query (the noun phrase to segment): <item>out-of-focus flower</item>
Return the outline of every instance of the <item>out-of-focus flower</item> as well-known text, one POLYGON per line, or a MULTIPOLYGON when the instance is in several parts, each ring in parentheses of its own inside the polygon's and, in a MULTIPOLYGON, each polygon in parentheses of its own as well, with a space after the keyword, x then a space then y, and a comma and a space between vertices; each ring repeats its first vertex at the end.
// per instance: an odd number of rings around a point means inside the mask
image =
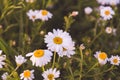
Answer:
POLYGON ((15 59, 17 66, 21 65, 26 62, 26 59, 21 55, 17 55, 19 56, 15 56, 15 59))
POLYGON ((44 31, 40 31, 40 35, 44 35, 46 33, 44 31))
POLYGON ((51 69, 47 69, 47 70, 43 72, 42 77, 43 75, 44 80, 55 80, 55 78, 58 78, 60 74, 60 71, 57 71, 55 67, 55 69, 49 68, 51 69))
POLYGON ((8 73, 6 71, 5 73, 3 73, 2 77, 1 75, 2 80, 7 80, 8 73))
POLYGON ((2 54, 2 50, 0 50, 0 69, 1 67, 2 69, 4 64, 5 66, 5 62, 2 62, 6 59, 6 55, 1 55, 2 54))
POLYGON ((85 14, 89 15, 90 14, 92 13, 93 9, 90 7, 86 7, 84 10, 85 14))
POLYGON ((26 0, 26 2, 31 3, 32 3, 36 0, 26 0))
POLYGON ((98 3, 102 5, 109 4, 109 0, 97 0, 98 3))
POLYGON ((107 31, 105 32, 109 34, 112 33, 113 29, 110 27, 106 27, 105 31, 107 31))
POLYGON ((47 21, 50 17, 51 19, 53 15, 51 15, 53 14, 46 10, 40 10, 37 15, 37 18, 43 21, 47 21))
POLYGON ((108 7, 104 7, 100 9, 100 16, 105 20, 110 20, 113 16, 115 13, 112 9, 113 8, 106 6, 108 7))
POLYGON ((33 75, 34 70, 29 71, 31 70, 24 70, 24 72, 20 74, 20 79, 27 80, 33 80, 34 78, 34 73, 33 75))
POLYGON ((66 56, 70 58, 72 54, 73 56, 75 53, 74 49, 75 51, 75 46, 74 48, 75 45, 73 41, 72 43, 68 45, 71 45, 66 48, 63 48, 63 51, 59 51, 58 54, 60 57, 66 56))
POLYGON ((4 26, 0 25, 0 29, 4 28, 2 27, 4 26))
POLYGON ((82 50, 86 49, 85 48, 84 44, 81 44, 79 48, 82 50))
POLYGON ((34 10, 29 10, 27 13, 27 15, 31 21, 32 19, 33 22, 37 19, 39 18, 37 16, 39 12, 38 10, 32 11, 34 10))
POLYGON ((74 11, 69 15, 72 16, 76 16, 80 13, 78 11, 74 11))
POLYGON ((64 47, 66 49, 70 46, 72 45, 70 45, 72 41, 71 35, 70 37, 69 33, 65 32, 63 32, 63 30, 56 29, 58 30, 53 29, 53 33, 51 32, 48 33, 48 35, 45 35, 45 43, 47 43, 48 50, 49 48, 51 51, 60 52, 58 51, 63 51, 64 47))
POLYGON ((116 36, 116 33, 117 29, 115 28, 113 28, 113 35, 116 36))
POLYGON ((48 50, 44 50, 40 49, 39 50, 35 50, 35 51, 27 54, 26 56, 33 56, 29 59, 32 61, 33 67, 34 65, 40 67, 41 67, 47 64, 49 63, 47 62, 50 62, 52 58, 51 58, 53 54, 52 53, 52 52, 48 50))
POLYGON ((105 52, 97 51, 95 55, 94 53, 95 58, 97 58, 100 64, 103 65, 107 63, 108 59, 107 54, 105 52))
POLYGON ((110 63, 114 65, 119 65, 120 63, 120 58, 117 54, 116 56, 111 56, 111 58, 109 58, 110 63))
POLYGON ((120 0, 109 0, 109 4, 112 5, 116 5, 120 3, 120 0))

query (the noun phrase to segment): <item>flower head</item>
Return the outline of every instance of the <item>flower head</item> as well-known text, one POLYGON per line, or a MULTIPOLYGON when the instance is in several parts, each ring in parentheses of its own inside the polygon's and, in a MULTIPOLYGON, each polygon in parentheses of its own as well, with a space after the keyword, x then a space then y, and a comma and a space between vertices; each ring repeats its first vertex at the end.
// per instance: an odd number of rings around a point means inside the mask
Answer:
POLYGON ((5 62, 2 62, 6 59, 6 55, 1 55, 2 54, 2 50, 0 50, 0 69, 1 67, 2 69, 4 64, 5 66, 5 62))
POLYGON ((45 35, 45 43, 47 43, 48 50, 49 48, 51 51, 60 52, 58 51, 63 51, 63 48, 67 49, 67 47, 69 47, 72 41, 71 36, 70 37, 69 33, 65 32, 63 32, 63 30, 56 29, 58 30, 53 29, 53 33, 51 32, 48 33, 48 35, 45 35))
POLYGON ((53 69, 51 69, 53 68, 49 69, 43 72, 42 77, 43 75, 44 80, 55 80, 55 78, 58 78, 60 74, 60 72, 55 69, 57 68, 53 69))
POLYGON ((97 51, 95 55, 94 54, 95 58, 97 58, 99 63, 102 65, 106 64, 108 60, 107 54, 105 52, 97 51))
POLYGON ((8 73, 6 72, 4 73, 3 74, 1 77, 2 77, 2 80, 7 80, 8 73))
POLYGON ((29 80, 35 79, 34 78, 34 73, 33 75, 34 70, 29 71, 31 70, 24 70, 24 72, 20 74, 20 79, 29 80))
POLYGON ((51 51, 47 50, 37 49, 39 50, 36 50, 33 52, 27 54, 26 56, 31 56, 30 60, 31 60, 33 65, 41 67, 47 64, 49 64, 47 63, 51 61, 51 56, 53 55, 51 51))
POLYGON ((114 30, 110 27, 106 27, 105 31, 107 31, 105 32, 109 34, 113 32, 111 31, 114 30))
POLYGON ((21 55, 17 55, 19 56, 15 56, 15 60, 17 64, 17 65, 21 65, 26 62, 26 59, 21 55))
POLYGON ((27 13, 27 15, 31 21, 32 19, 33 23, 37 18, 38 20, 37 14, 38 16, 38 10, 32 11, 34 10, 29 10, 27 13))
POLYGON ((119 65, 120 63, 120 58, 117 54, 116 56, 111 56, 111 58, 109 58, 110 63, 114 65, 119 65))
POLYGON ((26 2, 31 3, 32 3, 36 0, 26 0, 26 2))
POLYGON ((97 0, 98 3, 102 5, 109 4, 109 0, 97 0))
POLYGON ((104 7, 100 9, 100 13, 101 17, 105 20, 110 20, 115 13, 112 9, 111 7, 104 7))
POLYGON ((50 17, 51 19, 53 15, 48 11, 46 10, 40 10, 37 15, 38 19, 42 20, 43 21, 47 21, 50 17))
POLYGON ((93 11, 91 7, 86 7, 84 10, 85 14, 89 14, 93 11))
POLYGON ((78 11, 74 11, 69 15, 72 16, 76 16, 80 13, 78 11))

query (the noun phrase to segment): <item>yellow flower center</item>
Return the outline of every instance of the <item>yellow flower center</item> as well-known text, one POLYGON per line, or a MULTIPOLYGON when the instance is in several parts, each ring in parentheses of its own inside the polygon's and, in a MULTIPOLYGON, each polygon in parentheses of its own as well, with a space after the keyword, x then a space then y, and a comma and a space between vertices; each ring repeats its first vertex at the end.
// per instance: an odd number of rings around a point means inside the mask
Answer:
POLYGON ((25 70, 24 73, 24 77, 28 78, 29 76, 30 78, 31 74, 29 70, 25 70))
POLYGON ((42 50, 38 49, 40 50, 35 50, 34 55, 35 57, 39 58, 43 56, 44 56, 44 50, 42 50))
POLYGON ((109 9, 108 11, 107 9, 105 12, 105 15, 109 15, 110 13, 109 9))
POLYGON ((49 74, 48 76, 48 80, 53 80, 54 79, 54 75, 53 74, 49 74))
POLYGON ((62 38, 58 37, 55 37, 53 40, 55 44, 62 44, 63 41, 62 38))
POLYGON ((118 63, 118 59, 113 59, 113 63, 118 63))
POLYGON ((105 60, 107 58, 107 54, 104 52, 102 52, 99 54, 99 58, 103 60, 105 60))
POLYGON ((41 12, 43 16, 45 16, 49 13, 48 12, 47 10, 42 10, 42 12, 41 12))

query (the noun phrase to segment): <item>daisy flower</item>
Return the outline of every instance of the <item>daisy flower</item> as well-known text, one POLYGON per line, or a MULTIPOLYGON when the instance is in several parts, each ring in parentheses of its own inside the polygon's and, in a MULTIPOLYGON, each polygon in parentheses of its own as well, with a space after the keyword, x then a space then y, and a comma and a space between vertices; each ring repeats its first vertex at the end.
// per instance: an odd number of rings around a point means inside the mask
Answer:
POLYGON ((109 34, 112 33, 113 29, 110 27, 106 27, 105 32, 109 34))
POLYGON ((107 54, 105 52, 97 51, 95 55, 94 53, 95 58, 97 58, 100 64, 103 65, 107 63, 108 59, 107 54))
POLYGON ((7 80, 8 73, 6 71, 5 73, 3 73, 2 77, 1 75, 2 80, 7 80))
POLYGON ((0 50, 0 69, 1 67, 2 69, 4 64, 5 66, 5 62, 2 62, 6 59, 6 55, 1 55, 2 54, 2 50, 0 50))
POLYGON ((34 73, 33 75, 34 70, 29 71, 31 70, 24 70, 24 72, 20 74, 20 79, 27 80, 33 80, 34 78, 34 73))
POLYGON ((47 64, 49 63, 47 62, 50 62, 52 58, 51 58, 53 54, 52 53, 51 51, 47 50, 37 49, 39 50, 36 50, 33 52, 27 54, 26 56, 31 56, 30 60, 32 61, 32 65, 34 66, 34 65, 38 67, 41 67, 47 64))
POLYGON ((116 5, 120 3, 120 0, 109 0, 109 4, 112 5, 116 5))
POLYGON ((69 15, 72 16, 76 16, 80 13, 78 11, 74 11, 69 15))
POLYGON ((19 56, 15 56, 15 60, 18 66, 21 65, 26 62, 26 59, 21 55, 17 55, 19 56))
POLYGON ((72 42, 69 47, 65 48, 63 48, 63 51, 59 51, 58 54, 60 57, 66 56, 70 58, 72 54, 73 56, 75 53, 74 49, 75 51, 74 42, 72 42))
POLYGON ((44 38, 45 42, 46 43, 47 43, 48 50, 49 48, 51 51, 60 52, 58 51, 63 51, 63 48, 67 49, 67 47, 71 45, 68 44, 71 44, 72 40, 70 35, 68 34, 70 33, 64 32, 63 31, 63 30, 56 29, 58 30, 53 29, 53 33, 51 32, 48 33, 48 35, 45 35, 45 40, 44 38))
POLYGON ((92 10, 93 11, 91 7, 86 7, 84 10, 85 14, 88 14, 88 16, 91 12, 92 14, 92 10))
POLYGON ((111 7, 104 7, 100 9, 100 16, 105 20, 110 20, 115 13, 112 9, 111 7))
POLYGON ((38 19, 41 19, 43 21, 47 21, 50 17, 51 19, 53 15, 48 11, 46 10, 40 10, 37 15, 38 19))
POLYGON ((31 21, 32 19, 33 23, 37 18, 38 20, 37 13, 38 15, 38 10, 32 11, 34 10, 29 10, 27 13, 27 15, 31 21))
POLYGON ((109 0, 97 0, 98 3, 102 5, 109 4, 109 0))
POLYGON ((51 69, 47 69, 47 70, 43 72, 42 77, 43 75, 44 80, 55 80, 55 78, 58 78, 60 74, 60 71, 57 71, 55 67, 55 69, 49 68, 51 69))
POLYGON ((110 63, 114 65, 119 65, 120 63, 120 58, 117 54, 116 56, 111 56, 111 58, 109 58, 110 63))

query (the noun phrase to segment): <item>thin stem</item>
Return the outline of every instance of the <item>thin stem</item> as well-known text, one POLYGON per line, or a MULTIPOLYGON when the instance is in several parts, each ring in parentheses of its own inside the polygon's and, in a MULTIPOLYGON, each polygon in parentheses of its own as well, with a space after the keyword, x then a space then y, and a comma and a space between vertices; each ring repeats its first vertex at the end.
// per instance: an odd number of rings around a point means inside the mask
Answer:
POLYGON ((52 68, 54 68, 55 64, 56 55, 56 51, 54 51, 54 55, 53 60, 52 68))
POLYGON ((45 69, 44 66, 42 66, 42 70, 44 73, 45 69))
POLYGON ((13 72, 8 76, 11 77, 16 70, 20 67, 20 65, 18 66, 13 70, 15 71, 11 71, 13 72))
POLYGON ((69 70, 71 74, 72 80, 74 80, 74 77, 71 67, 69 67, 69 70))
POLYGON ((81 62, 80 63, 80 80, 82 79, 82 75, 83 67, 83 56, 82 49, 80 49, 81 62))

